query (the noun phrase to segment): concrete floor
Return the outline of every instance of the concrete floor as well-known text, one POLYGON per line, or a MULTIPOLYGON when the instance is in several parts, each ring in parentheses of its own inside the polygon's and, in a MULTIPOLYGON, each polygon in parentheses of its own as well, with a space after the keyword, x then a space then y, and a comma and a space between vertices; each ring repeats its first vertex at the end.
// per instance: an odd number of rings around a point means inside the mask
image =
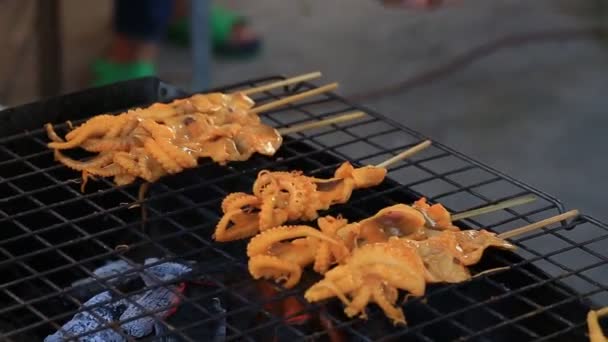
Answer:
MULTIPOLYGON (((447 77, 425 86, 392 96, 366 102, 368 106, 460 151, 562 199, 568 208, 577 208, 608 222, 604 201, 608 182, 605 172, 608 167, 608 157, 604 152, 608 138, 603 131, 608 125, 605 109, 608 101, 603 95, 608 86, 608 46, 594 40, 545 43, 503 50, 447 77)), ((340 81, 339 94, 349 95, 405 79, 421 71, 436 67, 472 47, 508 34, 547 29, 579 27, 592 24, 589 8, 593 1, 505 0, 464 0, 462 4, 431 13, 389 10, 370 0, 308 0, 292 1, 264 0, 254 1, 223 1, 252 18, 254 26, 265 38, 265 50, 258 59, 246 62, 215 61, 212 68, 213 85, 222 85, 248 78, 276 74, 290 75, 317 70, 324 72, 323 82, 340 81)), ((161 77, 187 87, 190 79, 190 63, 187 51, 168 47, 162 52, 161 77)))

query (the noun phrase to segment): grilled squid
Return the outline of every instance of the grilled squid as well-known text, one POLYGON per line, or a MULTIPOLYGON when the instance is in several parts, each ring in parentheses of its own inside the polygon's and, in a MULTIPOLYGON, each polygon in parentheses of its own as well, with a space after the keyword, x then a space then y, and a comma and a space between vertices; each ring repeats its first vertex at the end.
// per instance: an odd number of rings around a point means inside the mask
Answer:
POLYGON ((302 172, 261 171, 254 184, 252 194, 240 193, 234 193, 227 196, 222 205, 223 216, 216 226, 214 237, 217 241, 231 241, 250 237, 261 231, 282 225, 288 221, 301 220, 311 221, 319 217, 318 211, 326 210, 336 204, 348 202, 354 190, 376 186, 384 180, 387 169, 371 166, 356 168, 346 161, 336 170, 333 178, 323 179, 306 176, 302 172))
POLYGON ((255 153, 266 155, 274 155, 282 143, 282 138, 277 130, 262 123, 258 115, 250 111, 254 103, 249 97, 239 94, 228 95, 219 93, 193 95, 188 98, 176 100, 168 104, 156 103, 146 108, 138 108, 116 115, 103 114, 94 117, 67 133, 64 138, 60 137, 50 123, 46 125, 47 135, 51 141, 47 146, 54 151, 55 159, 69 168, 82 173, 83 191, 88 176, 113 177, 116 185, 130 184, 137 179, 153 182, 166 175, 175 174, 197 166, 199 158, 209 158, 222 165, 230 161, 243 161, 248 159, 255 153), (59 151, 79 148, 92 154, 91 158, 84 161, 74 160, 59 151))

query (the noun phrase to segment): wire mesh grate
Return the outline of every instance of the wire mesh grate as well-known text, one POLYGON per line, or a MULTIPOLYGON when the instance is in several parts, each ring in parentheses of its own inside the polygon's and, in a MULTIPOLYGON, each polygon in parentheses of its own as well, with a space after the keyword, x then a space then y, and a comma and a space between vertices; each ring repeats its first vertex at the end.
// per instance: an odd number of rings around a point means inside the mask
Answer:
MULTIPOLYGON (((586 314, 591 306, 608 306, 607 250, 608 226, 586 215, 570 225, 557 226, 515 239, 516 253, 490 250, 473 270, 510 266, 505 270, 485 275, 462 284, 431 285, 423 298, 410 299, 403 304, 409 326, 394 328, 376 307, 369 308, 368 320, 346 319, 337 300, 320 305, 307 305, 302 292, 319 277, 308 272, 294 290, 278 291, 270 283, 254 281, 247 272, 246 242, 217 243, 210 238, 220 214, 219 206, 226 193, 248 190, 261 169, 296 170, 326 178, 346 159, 356 164, 374 164, 420 142, 425 137, 366 108, 358 107, 332 93, 263 114, 264 120, 277 128, 359 109, 366 111, 370 117, 288 136, 274 158, 255 156, 247 161, 223 167, 202 160, 199 167, 161 180, 152 186, 144 204, 149 215, 143 228, 137 200, 138 185, 115 187, 107 180, 90 181, 84 194, 80 192, 79 175, 54 161, 42 128, 0 138, 0 331, 8 341, 42 340, 71 319, 92 296, 108 290, 113 302, 100 303, 96 333, 115 328, 118 340, 133 340, 120 326, 141 319, 149 319, 154 328, 151 339, 171 336, 175 341, 226 340, 308 339, 323 340, 407 340, 418 341, 449 340, 586 340, 586 314), (170 261, 192 264, 193 272, 177 282, 158 279, 152 286, 135 278, 139 271, 170 261), (166 316, 167 307, 155 311, 143 306, 140 299, 155 289, 170 291, 175 311, 166 316), (122 300, 139 313, 126 321, 115 322, 104 319, 102 307, 122 300), (302 312, 293 312, 293 317, 306 316, 308 320, 296 324, 275 309, 287 298, 297 301, 302 312), (126 273, 100 277, 93 271, 116 259, 130 265, 126 273), (87 287, 73 287, 73 282, 91 277, 87 287), (135 279, 126 288, 116 280, 130 276, 135 279), (148 258, 161 258, 157 263, 141 265, 148 258)), ((325 213, 357 220, 369 216, 382 208, 399 202, 410 203, 421 196, 440 202, 454 213, 529 194, 538 196, 536 202, 467 220, 460 226, 501 232, 563 212, 561 202, 436 142, 425 151, 390 168, 389 179, 377 188, 358 190, 347 204, 336 206, 325 213)), ((263 103, 314 87, 308 83, 255 95, 256 102, 263 103)), ((224 91, 255 86, 280 77, 269 77, 226 87, 224 91)), ((75 119, 98 114, 90 111, 75 119)), ((130 106, 142 106, 145 102, 133 102, 130 106)))

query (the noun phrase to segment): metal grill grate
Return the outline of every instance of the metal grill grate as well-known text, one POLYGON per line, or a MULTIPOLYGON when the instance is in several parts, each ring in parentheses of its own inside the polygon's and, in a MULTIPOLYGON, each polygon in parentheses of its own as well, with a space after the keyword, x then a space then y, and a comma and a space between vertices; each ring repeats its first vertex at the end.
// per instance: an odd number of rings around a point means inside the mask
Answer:
MULTIPOLYGON (((0 320, 1 337, 11 341, 41 340, 73 317, 86 299, 69 289, 71 282, 93 276, 95 288, 109 290, 118 297, 134 301, 108 277, 101 279, 91 272, 111 260, 124 260, 140 271, 144 258, 157 257, 167 260, 192 260, 198 263, 192 276, 203 280, 185 292, 174 292, 181 300, 176 314, 165 320, 156 317, 157 329, 179 341, 200 341, 203 327, 222 323, 227 340, 305 339, 329 340, 332 333, 339 332, 350 340, 480 340, 501 341, 586 340, 586 314, 591 306, 608 306, 607 269, 608 226, 584 215, 576 222, 516 238, 517 253, 489 250, 474 271, 510 265, 510 269, 482 276, 462 284, 429 286, 425 298, 407 300, 403 307, 409 324, 406 328, 393 327, 374 306, 368 312, 368 321, 346 319, 337 300, 321 305, 306 304, 302 293, 318 276, 307 273, 298 287, 266 298, 246 270, 245 242, 217 243, 210 238, 220 213, 219 206, 227 192, 248 191, 260 169, 297 170, 327 178, 344 159, 359 164, 376 163, 420 142, 425 137, 370 110, 353 105, 331 93, 262 115, 266 121, 278 127, 325 117, 357 109, 367 111, 369 118, 289 136, 274 158, 255 156, 249 161, 222 167, 204 160, 199 167, 154 183, 145 204, 149 215, 145 229, 141 227, 140 209, 131 207, 137 196, 137 185, 116 188, 107 180, 90 181, 84 194, 79 192, 79 175, 54 161, 42 128, 0 139, 0 320), (318 324, 291 324, 267 308, 268 304, 293 295, 313 317, 321 315, 335 326, 331 331, 318 324), (219 300, 226 312, 215 313, 208 305, 213 297, 219 300), (117 245, 129 245, 127 252, 114 250, 117 245)), ((358 190, 348 204, 337 206, 326 212, 355 220, 370 216, 383 207, 399 202, 409 203, 423 195, 454 212, 462 211, 527 194, 538 195, 537 202, 464 221, 463 227, 484 227, 499 233, 564 211, 559 201, 436 142, 425 151, 392 167, 387 181, 377 188, 358 190)), ((315 86, 306 84, 265 93, 254 98, 259 104, 315 86)), ((280 77, 270 77, 227 87, 226 91, 260 84, 280 77)), ((128 292, 129 296, 170 283, 160 282, 128 292)), ((158 101, 175 95, 161 84, 158 101)), ((48 118, 29 118, 34 127, 41 127, 48 118)), ((80 112, 79 120, 99 112, 80 112)), ((129 106, 146 105, 145 100, 129 106)), ((142 316, 154 314, 142 309, 142 316)))

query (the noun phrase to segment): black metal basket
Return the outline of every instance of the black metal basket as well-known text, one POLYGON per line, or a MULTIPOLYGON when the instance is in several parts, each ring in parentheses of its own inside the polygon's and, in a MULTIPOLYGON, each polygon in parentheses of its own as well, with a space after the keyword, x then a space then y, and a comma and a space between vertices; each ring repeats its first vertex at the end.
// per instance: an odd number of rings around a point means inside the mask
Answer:
MULTIPOLYGON (((537 231, 515 239, 517 253, 489 250, 474 271, 509 266, 506 270, 484 275, 462 284, 430 286, 424 298, 408 299, 403 305, 409 326, 395 328, 376 307, 370 307, 367 320, 345 318, 338 300, 316 305, 305 303, 302 293, 318 276, 308 272, 298 287, 266 296, 247 271, 246 242, 217 243, 210 237, 220 215, 219 203, 228 192, 249 191, 259 170, 299 170, 325 178, 345 159, 357 164, 374 164, 422 141, 422 135, 368 109, 357 106, 331 93, 263 114, 264 120, 278 127, 318 119, 356 109, 366 111, 370 117, 288 136, 275 157, 254 156, 250 160, 221 167, 205 159, 197 168, 155 182, 146 201, 147 223, 142 228, 140 210, 131 206, 137 199, 138 184, 116 188, 109 180, 90 181, 84 194, 79 191, 80 175, 54 161, 42 126, 47 122, 79 121, 92 116, 188 95, 175 87, 150 77, 53 98, 0 112, 0 314, 0 335, 4 341, 40 341, 71 319, 90 295, 107 289, 120 299, 171 283, 143 286, 141 282, 126 289, 111 282, 117 277, 100 278, 91 272, 111 260, 121 260, 136 266, 152 256, 176 261, 195 260, 187 291, 174 292, 180 303, 172 316, 162 319, 140 306, 141 314, 155 320, 155 333, 142 340, 189 341, 216 340, 333 340, 337 338, 366 341, 377 340, 476 340, 503 341, 586 340, 586 314, 590 308, 608 305, 607 270, 608 226, 584 214, 575 222, 537 231), (288 297, 300 303, 307 320, 296 324, 267 307, 288 297), (85 287, 71 288, 73 281, 88 277, 95 279, 85 287), (215 300, 222 305, 219 311, 212 304, 215 300)), ((467 220, 459 226, 503 232, 565 211, 560 201, 436 142, 427 150, 390 168, 389 179, 376 188, 356 191, 349 203, 333 207, 327 214, 341 214, 350 220, 360 219, 396 202, 409 203, 424 195, 432 202, 441 202, 453 213, 528 194, 536 194, 536 202, 467 220)), ((259 104, 316 86, 307 83, 263 93, 253 98, 259 104)), ((229 91, 283 78, 278 76, 249 81, 215 90, 229 91)), ((112 327, 119 331, 122 321, 100 326, 98 331, 112 327)), ((123 340, 134 340, 122 331, 123 340)))

